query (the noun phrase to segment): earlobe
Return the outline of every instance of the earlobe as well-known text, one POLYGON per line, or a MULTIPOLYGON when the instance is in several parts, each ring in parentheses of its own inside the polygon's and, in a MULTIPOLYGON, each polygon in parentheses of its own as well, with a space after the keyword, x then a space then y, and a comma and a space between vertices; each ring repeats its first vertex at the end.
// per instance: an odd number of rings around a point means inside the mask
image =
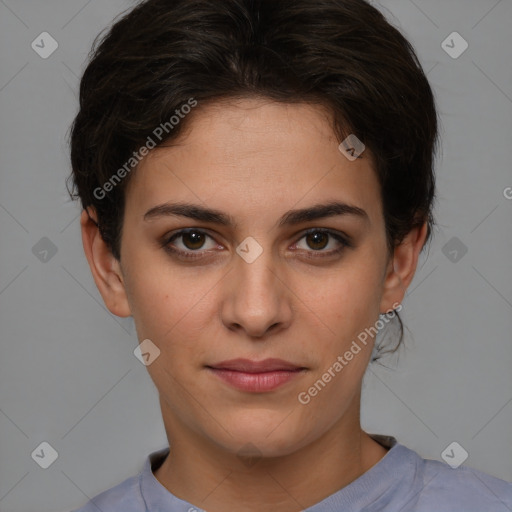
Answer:
POLYGON ((406 236, 400 245, 396 246, 389 261, 384 282, 384 288, 381 303, 381 313, 385 313, 394 308, 393 304, 397 304, 401 303, 405 295, 407 289, 412 281, 415 274, 420 253, 424 245, 427 234, 427 222, 419 227, 412 229, 406 236))
POLYGON ((111 251, 101 236, 97 222, 97 217, 94 208, 90 207, 82 212, 80 221, 83 246, 94 280, 108 310, 117 316, 124 317, 131 316, 131 313, 126 294, 125 285, 120 263, 113 255, 111 251))

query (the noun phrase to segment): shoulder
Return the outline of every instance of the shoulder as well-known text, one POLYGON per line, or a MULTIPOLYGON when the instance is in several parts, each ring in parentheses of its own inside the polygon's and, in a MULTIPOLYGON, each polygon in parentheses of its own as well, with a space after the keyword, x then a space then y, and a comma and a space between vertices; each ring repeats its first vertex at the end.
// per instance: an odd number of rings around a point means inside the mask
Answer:
POLYGON ((103 512, 145 512, 146 508, 140 490, 140 474, 129 478, 109 489, 99 494, 93 498, 83 507, 71 512, 97 512, 100 510, 103 512))
POLYGON ((416 480, 409 496, 409 507, 404 508, 404 512, 408 510, 416 512, 431 512, 435 510, 446 512, 508 512, 512 511, 512 484, 503 480, 467 466, 460 466, 455 469, 445 463, 436 460, 424 459, 411 450, 417 460, 416 480))
POLYGON ((85 506, 71 512, 146 512, 148 509, 148 500, 159 501, 164 496, 170 495, 156 480, 152 474, 152 470, 157 468, 163 461, 169 452, 169 447, 164 448, 150 453, 146 458, 142 469, 137 475, 130 477, 113 487, 100 493, 86 503, 85 506))

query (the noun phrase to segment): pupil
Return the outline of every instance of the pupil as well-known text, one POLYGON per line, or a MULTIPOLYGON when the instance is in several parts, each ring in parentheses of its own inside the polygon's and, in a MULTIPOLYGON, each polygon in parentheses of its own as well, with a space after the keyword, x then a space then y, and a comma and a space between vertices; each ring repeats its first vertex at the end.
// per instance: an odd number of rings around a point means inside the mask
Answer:
POLYGON ((183 240, 188 249, 197 249, 201 247, 204 243, 203 235, 201 233, 195 232, 191 232, 189 233, 185 233, 183 236, 183 240), (187 239, 191 241, 191 243, 186 243, 187 239))
POLYGON ((313 234, 307 235, 315 240, 312 242, 314 243, 310 244, 308 243, 312 249, 324 249, 327 244, 327 234, 318 232, 313 234), (315 246, 315 244, 317 244, 320 243, 320 247, 315 246), (324 243, 321 242, 323 241, 324 243))

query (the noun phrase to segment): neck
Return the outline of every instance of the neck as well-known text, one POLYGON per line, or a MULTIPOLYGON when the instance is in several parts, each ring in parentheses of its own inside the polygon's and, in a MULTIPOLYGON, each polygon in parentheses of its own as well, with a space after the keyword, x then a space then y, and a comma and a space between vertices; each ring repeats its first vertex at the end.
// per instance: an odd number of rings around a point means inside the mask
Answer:
POLYGON ((242 512, 254 512, 268 509, 277 512, 300 511, 317 503, 349 484, 371 468, 386 454, 387 450, 360 429, 358 409, 356 416, 346 414, 328 432, 311 442, 304 441, 304 445, 289 455, 277 457, 266 457, 243 460, 235 453, 228 452, 210 440, 173 421, 163 412, 170 446, 170 453, 163 463, 154 473, 157 480, 175 496, 210 512, 224 512, 228 506, 242 512), (357 419, 347 421, 347 416, 357 419))

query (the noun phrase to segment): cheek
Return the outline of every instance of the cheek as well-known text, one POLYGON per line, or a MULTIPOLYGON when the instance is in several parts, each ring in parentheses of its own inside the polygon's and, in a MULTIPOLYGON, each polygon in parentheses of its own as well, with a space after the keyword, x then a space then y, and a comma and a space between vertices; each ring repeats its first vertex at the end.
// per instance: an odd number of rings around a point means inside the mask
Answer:
POLYGON ((136 248, 128 254, 132 257, 126 261, 127 274, 125 279, 126 290, 136 325, 140 326, 142 336, 158 338, 164 336, 179 323, 190 322, 191 313, 201 310, 201 302, 208 298, 208 291, 211 286, 206 279, 202 279, 192 268, 188 270, 172 266, 160 252, 157 254, 146 251, 137 252, 136 248))
POLYGON ((311 308, 331 330, 342 335, 345 340, 350 336, 356 336, 362 330, 377 319, 379 315, 380 299, 382 291, 381 270, 377 263, 369 258, 365 260, 361 258, 355 264, 344 267, 324 278, 325 286, 317 286, 317 292, 310 295, 308 301, 311 305, 311 308))
POLYGON ((156 278, 152 275, 139 273, 136 279, 131 282, 131 299, 134 305, 132 310, 139 340, 150 339, 160 350, 159 356, 147 369, 158 389, 171 389, 176 395, 183 385, 193 387, 194 381, 187 382, 192 376, 190 369, 204 359, 204 345, 206 318, 210 310, 205 308, 209 295, 202 287, 187 286, 179 280, 166 277, 156 278))
POLYGON ((161 374, 165 369, 174 376, 180 375, 180 381, 187 380, 190 367, 200 366, 202 361, 207 359, 206 349, 211 348, 211 331, 218 302, 213 284, 208 280, 187 275, 167 275, 163 273, 135 273, 136 277, 130 284, 131 299, 134 304, 132 310, 139 340, 149 339, 160 349, 159 364, 151 364, 147 368, 153 379, 163 384, 170 385, 169 376, 161 374))

